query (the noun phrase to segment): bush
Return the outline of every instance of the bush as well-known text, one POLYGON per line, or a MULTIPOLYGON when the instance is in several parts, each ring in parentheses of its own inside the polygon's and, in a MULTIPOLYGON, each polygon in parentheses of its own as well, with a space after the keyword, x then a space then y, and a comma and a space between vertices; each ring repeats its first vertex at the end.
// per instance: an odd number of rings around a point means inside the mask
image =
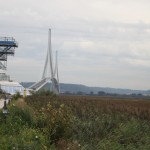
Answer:
POLYGON ((51 95, 55 96, 57 95, 52 92, 47 90, 40 90, 38 91, 32 91, 31 94, 35 96, 35 95, 38 96, 53 96, 51 95))
POLYGON ((26 128, 28 127, 23 127, 21 131, 22 132, 20 132, 14 136, 10 135, 3 135, 3 137, 1 137, 0 144, 0 149, 5 150, 10 150, 8 149, 13 150, 13 149, 20 150, 35 150, 33 149, 38 150, 47 149, 47 145, 46 140, 43 134, 36 129, 26 128))
POLYGON ((22 94, 21 96, 20 92, 15 92, 17 93, 13 95, 12 99, 15 100, 19 100, 17 99, 22 98, 22 94))
POLYGON ((49 102, 46 108, 41 108, 38 113, 36 119, 37 117, 37 123, 36 123, 38 128, 44 127, 44 132, 47 136, 48 140, 52 142, 51 143, 57 142, 59 139, 64 138, 65 138, 70 135, 70 129, 72 118, 70 111, 63 105, 65 104, 59 104, 56 100, 55 102, 53 101, 54 102, 49 102))
POLYGON ((76 150, 80 149, 85 150, 140 150, 150 150, 150 112, 149 110, 150 106, 150 102, 141 100, 136 101, 132 100, 123 100, 119 98, 116 101, 116 97, 100 97, 92 96, 94 97, 78 96, 58 96, 51 94, 47 96, 41 94, 26 97, 24 102, 20 99, 17 101, 12 101, 9 107, 9 114, 6 119, 6 124, 1 111, 0 118, 1 123, 0 126, 0 149, 13 149, 14 147, 17 149, 28 149, 26 150, 35 149, 52 149, 65 150, 67 149, 76 150))

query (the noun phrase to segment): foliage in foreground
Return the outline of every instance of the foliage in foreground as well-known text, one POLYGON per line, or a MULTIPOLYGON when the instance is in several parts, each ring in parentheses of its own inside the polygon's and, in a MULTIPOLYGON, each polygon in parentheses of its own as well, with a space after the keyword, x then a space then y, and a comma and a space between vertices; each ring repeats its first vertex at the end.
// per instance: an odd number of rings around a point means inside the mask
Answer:
POLYGON ((0 145, 0 149, 6 150, 17 149, 24 149, 28 150, 32 149, 41 150, 47 150, 52 149, 64 150, 68 149, 75 150, 134 150, 150 150, 150 102, 143 100, 129 100, 117 99, 113 97, 105 97, 63 96, 56 96, 56 95, 47 93, 46 96, 42 93, 35 94, 26 98, 25 101, 23 100, 12 101, 9 107, 10 114, 7 117, 5 122, 4 117, 0 112, 0 138, 1 136, 0 145))

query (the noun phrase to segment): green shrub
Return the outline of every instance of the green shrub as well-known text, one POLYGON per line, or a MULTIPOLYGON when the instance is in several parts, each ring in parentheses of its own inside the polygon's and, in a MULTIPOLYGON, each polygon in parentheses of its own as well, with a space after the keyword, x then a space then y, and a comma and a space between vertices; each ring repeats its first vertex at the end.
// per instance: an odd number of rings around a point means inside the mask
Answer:
POLYGON ((38 96, 56 96, 54 93, 48 90, 40 90, 38 91, 32 91, 31 94, 35 96, 35 95, 38 96))
POLYGON ((57 142, 59 139, 64 138, 70 135, 70 130, 72 118, 70 111, 63 105, 65 104, 60 104, 56 101, 54 102, 49 102, 46 108, 41 108, 37 115, 37 125, 39 128, 44 127, 44 132, 47 136, 48 140, 52 142, 51 143, 57 142))
POLYGON ((15 92, 17 93, 13 95, 12 99, 15 100, 19 100, 17 99, 22 98, 22 94, 21 96, 20 92, 15 92))
POLYGON ((21 131, 22 132, 20 132, 14 136, 8 135, 10 136, 6 135, 5 135, 1 138, 0 143, 0 149, 5 150, 10 150, 8 149, 12 150, 14 149, 23 150, 35 150, 33 149, 37 150, 48 149, 47 146, 46 140, 43 134, 36 129, 29 128, 25 127, 23 127, 21 131))
POLYGON ((8 108, 10 113, 8 115, 5 123, 1 109, 0 112, 0 149, 4 150, 16 148, 17 149, 25 149, 29 150, 31 149, 44 150, 53 149, 64 150, 68 149, 75 150, 150 150, 150 119, 149 115, 150 101, 141 101, 121 100, 119 97, 119 100, 115 100, 115 98, 109 97, 98 97, 62 96, 58 96, 51 94, 41 93, 37 94, 30 96, 26 97, 24 102, 21 98, 17 101, 12 101, 8 108))
POLYGON ((9 111, 10 111, 10 115, 12 118, 11 117, 12 121, 17 122, 14 120, 18 120, 15 118, 19 118, 23 124, 24 123, 30 125, 32 125, 33 121, 33 118, 31 110, 27 107, 23 108, 17 107, 18 106, 15 106, 11 107, 9 111))

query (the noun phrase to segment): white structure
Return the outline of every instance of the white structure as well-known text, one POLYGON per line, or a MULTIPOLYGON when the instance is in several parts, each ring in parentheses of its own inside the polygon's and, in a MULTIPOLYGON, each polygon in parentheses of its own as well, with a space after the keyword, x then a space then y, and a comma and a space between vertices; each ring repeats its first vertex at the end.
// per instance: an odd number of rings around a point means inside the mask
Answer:
POLYGON ((1 37, 0 40, 0 81, 6 80, 10 80, 10 79, 9 75, 6 74, 7 66, 7 57, 15 54, 15 48, 19 47, 18 46, 18 44, 13 37, 1 37))
POLYGON ((40 81, 34 84, 30 87, 29 88, 34 90, 37 91, 43 87, 46 83, 50 82, 51 79, 51 88, 50 90, 56 94, 59 94, 60 89, 59 88, 59 81, 58 70, 57 57, 57 53, 56 51, 56 56, 55 69, 53 66, 52 54, 51 39, 51 29, 49 29, 48 42, 48 48, 45 62, 42 78, 40 81))
POLYGON ((15 92, 19 92, 22 96, 24 92, 24 87, 17 82, 5 81, 0 81, 0 88, 7 93, 11 94, 12 95, 17 93, 15 92))
POLYGON ((3 37, 1 38, 0 39, 0 89, 1 89, 7 93, 12 94, 16 94, 16 92, 18 92, 23 95, 24 91, 24 87, 17 82, 13 82, 10 80, 10 76, 6 74, 7 72, 7 57, 15 54, 15 48, 19 47, 18 46, 18 44, 13 37, 3 37))

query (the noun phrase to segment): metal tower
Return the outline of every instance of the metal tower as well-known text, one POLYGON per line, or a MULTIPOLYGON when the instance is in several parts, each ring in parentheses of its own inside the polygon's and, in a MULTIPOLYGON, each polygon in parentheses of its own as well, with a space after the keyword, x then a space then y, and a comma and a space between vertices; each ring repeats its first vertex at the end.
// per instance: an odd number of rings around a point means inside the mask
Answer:
POLYGON ((10 80, 9 76, 7 74, 6 76, 7 64, 7 56, 12 55, 14 55, 15 51, 15 48, 18 47, 18 44, 13 37, 1 37, 0 40, 0 72, 1 70, 0 75, 0 80, 10 80))
POLYGON ((34 90, 37 91, 40 89, 47 83, 51 80, 51 88, 50 90, 56 94, 59 94, 60 91, 59 86, 59 81, 58 70, 57 55, 57 51, 56 54, 55 67, 54 69, 53 62, 52 54, 51 39, 51 29, 49 29, 48 38, 48 46, 46 58, 43 72, 42 79, 38 82, 34 84, 30 87, 29 88, 34 90))

